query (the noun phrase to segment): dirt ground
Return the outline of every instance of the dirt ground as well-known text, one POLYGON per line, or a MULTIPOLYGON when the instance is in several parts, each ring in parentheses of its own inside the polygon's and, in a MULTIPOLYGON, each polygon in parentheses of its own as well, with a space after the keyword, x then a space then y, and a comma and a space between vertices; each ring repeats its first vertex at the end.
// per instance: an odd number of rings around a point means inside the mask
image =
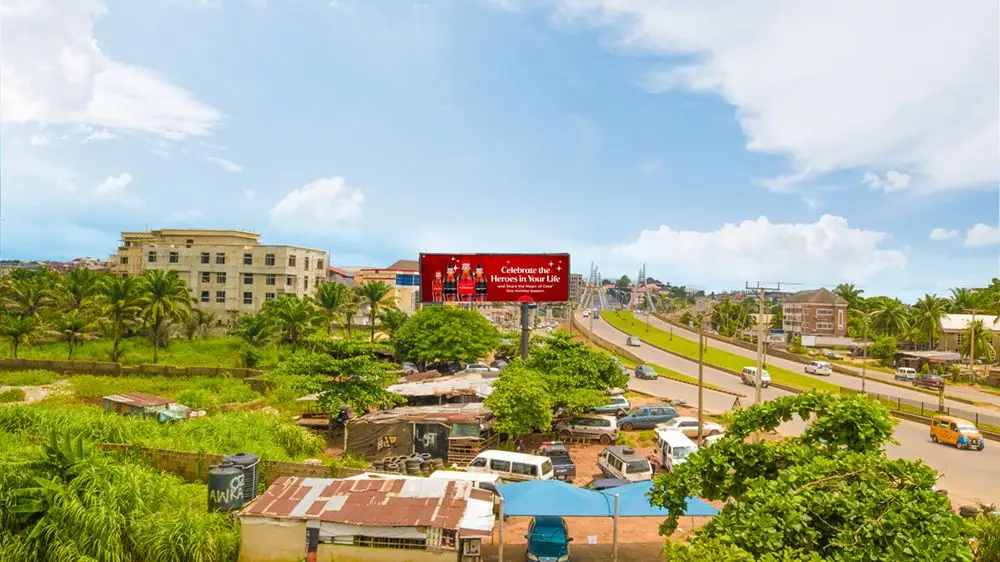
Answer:
POLYGON ((70 394, 69 385, 69 380, 60 380, 47 385, 14 387, 8 386, 0 386, 0 392, 12 388, 19 388, 25 392, 25 399, 23 403, 29 404, 43 400, 51 395, 64 394, 70 394))

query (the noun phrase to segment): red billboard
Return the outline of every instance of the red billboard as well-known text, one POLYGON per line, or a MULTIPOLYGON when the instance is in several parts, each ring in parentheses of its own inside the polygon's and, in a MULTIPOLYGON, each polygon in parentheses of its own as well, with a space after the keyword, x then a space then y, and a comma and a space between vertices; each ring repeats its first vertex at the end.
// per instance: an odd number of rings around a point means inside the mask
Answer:
POLYGON ((570 255, 565 254, 420 254, 420 266, 421 302, 426 303, 459 302, 518 302, 524 300, 535 302, 564 302, 569 300, 570 255))

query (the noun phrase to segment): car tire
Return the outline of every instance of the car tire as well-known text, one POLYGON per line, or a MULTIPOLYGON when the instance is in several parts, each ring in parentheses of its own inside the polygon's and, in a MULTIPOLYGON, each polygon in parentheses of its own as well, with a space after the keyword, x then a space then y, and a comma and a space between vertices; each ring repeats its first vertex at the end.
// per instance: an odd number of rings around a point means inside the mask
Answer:
POLYGON ((622 424, 621 429, 624 431, 631 431, 634 429, 634 425, 630 422, 625 422, 627 423, 622 424))
POLYGON ((570 432, 566 430, 561 430, 558 434, 561 440, 569 440, 572 436, 571 432, 570 432))
POLYGON ((930 438, 933 443, 937 443, 939 442, 938 438, 934 435, 931 435, 930 438))
POLYGON ((713 429, 709 434, 709 436, 714 436, 719 434, 720 432, 717 430, 713 429))
POLYGON ((606 435, 601 435, 599 439, 600 443, 607 446, 611 444, 612 442, 612 438, 608 435, 604 434, 606 435))

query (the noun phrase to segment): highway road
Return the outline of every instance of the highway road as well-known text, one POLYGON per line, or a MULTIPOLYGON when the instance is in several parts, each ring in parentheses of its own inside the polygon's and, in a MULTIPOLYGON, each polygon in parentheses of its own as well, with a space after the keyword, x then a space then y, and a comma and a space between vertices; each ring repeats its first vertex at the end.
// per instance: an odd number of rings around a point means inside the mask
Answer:
MULTIPOLYGON (((929 439, 928 428, 923 424, 900 420, 894 435, 900 444, 887 446, 887 454, 893 458, 919 459, 940 472, 938 487, 947 490, 957 505, 974 504, 977 500, 989 503, 1000 503, 1000 478, 996 478, 997 468, 1000 464, 1000 443, 988 442, 984 451, 966 451, 932 443, 929 439)), ((629 385, 631 389, 666 398, 681 398, 696 407, 697 401, 697 387, 663 379, 656 381, 643 381, 633 378, 629 385)), ((646 345, 628 348, 644 361, 664 366, 690 376, 697 377, 697 364, 646 345)), ((743 385, 737 377, 713 369, 705 368, 705 380, 732 391, 748 395, 748 399, 740 401, 745 405, 752 403, 752 387, 743 385)), ((720 413, 732 407, 732 398, 724 394, 705 390, 705 410, 710 413, 720 413)), ((625 348, 625 334, 599 319, 593 322, 595 335, 625 348)), ((792 422, 779 429, 786 434, 801 431, 802 422, 792 422)), ((778 389, 766 389, 763 394, 765 400, 788 394, 778 389)), ((577 315, 577 326, 589 327, 589 320, 577 315)))

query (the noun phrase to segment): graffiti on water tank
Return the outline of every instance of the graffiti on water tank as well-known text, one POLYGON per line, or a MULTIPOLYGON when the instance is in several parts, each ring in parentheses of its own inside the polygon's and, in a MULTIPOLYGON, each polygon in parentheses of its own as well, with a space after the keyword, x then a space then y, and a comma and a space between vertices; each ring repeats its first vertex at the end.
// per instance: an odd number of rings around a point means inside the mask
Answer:
POLYGON ((234 476, 230 481, 228 489, 221 490, 209 489, 209 501, 222 505, 234 502, 242 497, 245 478, 243 474, 239 474, 234 476))

